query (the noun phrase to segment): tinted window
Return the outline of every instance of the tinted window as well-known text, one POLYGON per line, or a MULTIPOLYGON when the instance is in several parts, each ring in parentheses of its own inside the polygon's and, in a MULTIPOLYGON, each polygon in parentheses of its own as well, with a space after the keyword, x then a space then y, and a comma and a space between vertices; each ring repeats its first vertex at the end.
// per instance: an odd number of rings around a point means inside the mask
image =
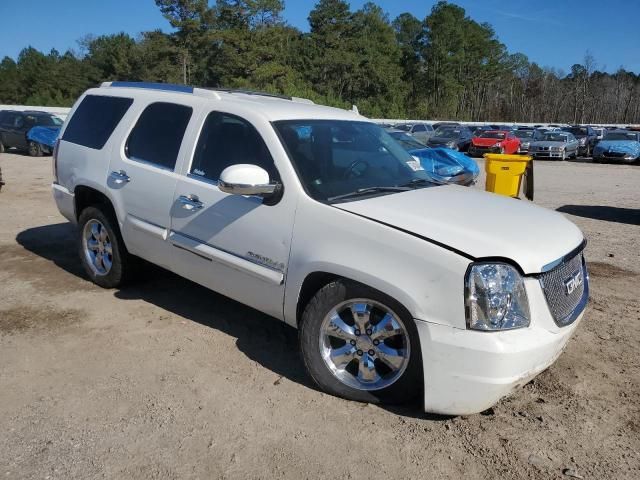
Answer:
POLYGON ((426 131, 424 125, 419 124, 415 126, 413 130, 415 132, 421 132, 426 131))
POLYGON ((117 97, 87 95, 74 113, 64 133, 62 140, 100 150, 104 145, 132 103, 133 99, 117 97))
POLYGON ((217 180, 223 170, 229 166, 237 164, 251 164, 259 166, 266 170, 272 180, 278 180, 278 175, 271 156, 262 138, 255 128, 248 122, 233 115, 217 112, 213 112, 208 115, 199 138, 190 171, 192 175, 212 180, 217 180))
POLYGON ((127 156, 131 159, 145 161, 172 170, 174 169, 178 154, 192 111, 192 107, 168 103, 155 103, 150 105, 144 110, 131 133, 127 142, 126 149, 127 156))
POLYGON ((2 118, 2 125, 9 128, 13 127, 16 116, 14 113, 6 113, 2 118))

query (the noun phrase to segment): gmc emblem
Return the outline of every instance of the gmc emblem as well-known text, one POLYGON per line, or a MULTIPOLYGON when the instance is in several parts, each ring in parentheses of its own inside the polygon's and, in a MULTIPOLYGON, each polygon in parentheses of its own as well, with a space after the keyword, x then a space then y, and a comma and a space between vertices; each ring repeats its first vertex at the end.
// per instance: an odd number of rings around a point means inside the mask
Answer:
POLYGON ((564 281, 565 291, 567 296, 571 295, 575 290, 577 288, 582 285, 583 281, 583 273, 581 269, 573 274, 567 279, 564 281))

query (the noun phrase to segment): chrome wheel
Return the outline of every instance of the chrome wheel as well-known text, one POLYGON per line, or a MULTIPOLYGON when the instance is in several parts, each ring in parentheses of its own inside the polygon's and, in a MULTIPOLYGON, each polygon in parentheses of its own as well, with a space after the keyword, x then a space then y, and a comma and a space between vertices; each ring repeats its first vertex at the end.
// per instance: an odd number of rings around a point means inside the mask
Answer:
POLYGON ((353 299, 341 303, 332 309, 324 318, 320 330, 319 349, 324 362, 335 377, 344 384, 355 389, 369 391, 382 389, 392 384, 402 376, 409 362, 410 354, 410 344, 407 330, 397 314, 381 303, 367 299, 353 299))
POLYGON ((83 246, 83 250, 87 264, 96 275, 103 276, 108 274, 111 269, 113 260, 113 251, 111 241, 107 230, 101 222, 95 219, 91 219, 84 226, 82 238, 83 246))

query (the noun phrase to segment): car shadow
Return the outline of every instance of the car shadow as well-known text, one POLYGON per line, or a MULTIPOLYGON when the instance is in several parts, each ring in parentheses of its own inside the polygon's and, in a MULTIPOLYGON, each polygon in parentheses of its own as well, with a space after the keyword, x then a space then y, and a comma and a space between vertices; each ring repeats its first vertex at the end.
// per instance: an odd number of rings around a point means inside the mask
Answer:
POLYGON ((557 211, 568 214, 581 217, 612 222, 622 223, 632 225, 640 225, 640 209, 625 208, 606 206, 580 205, 565 205, 556 209, 557 211))
MULTIPOLYGON (((143 261, 137 277, 130 285, 114 290, 114 297, 124 300, 142 300, 189 320, 222 332, 236 339, 236 347, 249 358, 277 375, 276 382, 284 378, 316 391, 321 392, 307 374, 298 351, 297 330, 285 323, 152 264, 143 261)), ((78 258, 75 238, 76 228, 69 222, 31 228, 20 232, 15 240, 29 251, 53 263, 60 268, 89 282, 78 258)), ((381 405, 383 409, 401 416, 425 420, 444 421, 452 417, 423 413, 420 396, 415 401, 402 405, 381 405)))

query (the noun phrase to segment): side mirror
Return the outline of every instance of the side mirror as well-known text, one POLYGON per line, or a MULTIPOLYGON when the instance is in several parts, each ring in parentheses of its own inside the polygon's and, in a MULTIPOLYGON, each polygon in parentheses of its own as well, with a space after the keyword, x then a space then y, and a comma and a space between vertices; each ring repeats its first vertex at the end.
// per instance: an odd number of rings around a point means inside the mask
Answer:
POLYGON ((275 193, 279 189, 279 184, 275 183, 269 183, 269 176, 268 172, 259 166, 248 164, 238 164, 227 167, 223 170, 218 181, 218 188, 223 192, 236 195, 270 195, 275 193))

